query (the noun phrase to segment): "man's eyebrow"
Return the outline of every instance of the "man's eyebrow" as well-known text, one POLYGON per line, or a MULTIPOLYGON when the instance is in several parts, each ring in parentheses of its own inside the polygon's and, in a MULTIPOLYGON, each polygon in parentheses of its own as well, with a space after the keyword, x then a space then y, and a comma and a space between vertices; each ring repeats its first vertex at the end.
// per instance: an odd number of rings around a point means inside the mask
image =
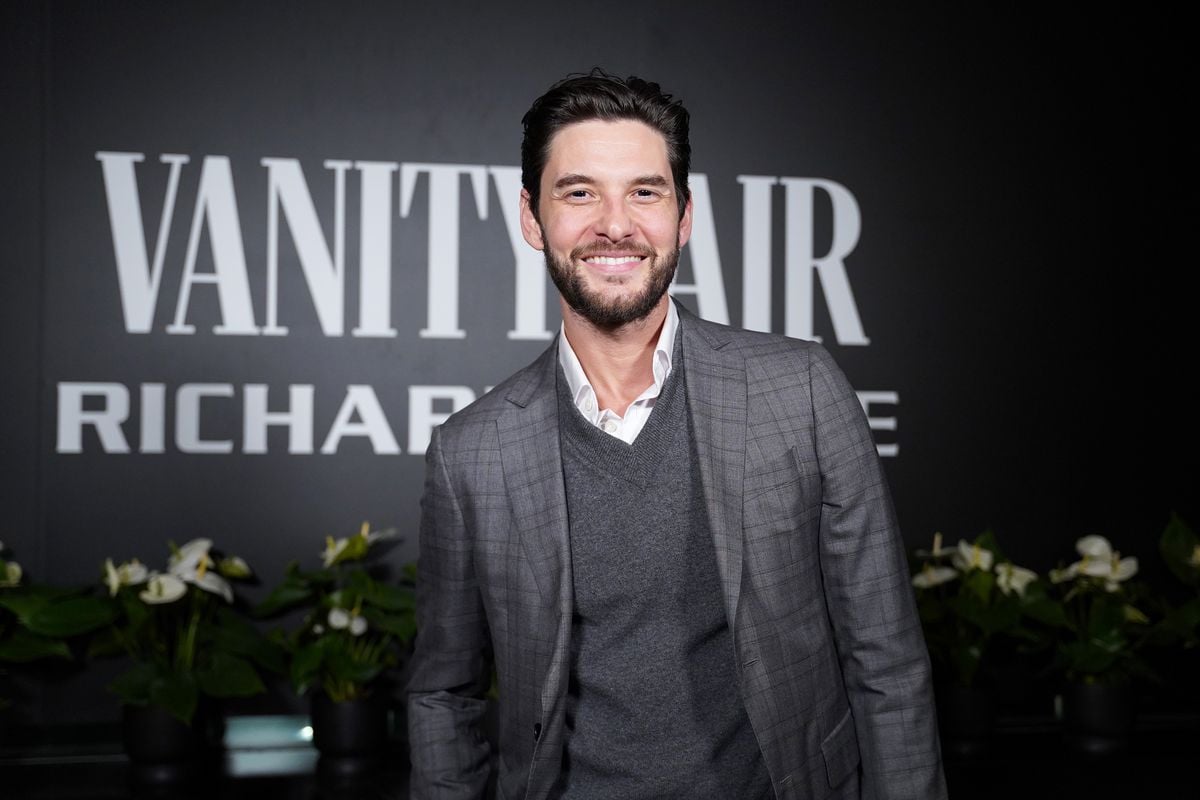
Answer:
POLYGON ((655 174, 641 176, 632 182, 637 185, 642 185, 662 188, 670 186, 670 183, 664 176, 655 174))
POLYGON ((553 184, 553 189, 561 189, 571 185, 586 184, 594 183, 593 179, 585 175, 572 173, 561 176, 553 184))
MULTIPOLYGON (((580 184, 589 185, 594 183, 594 179, 589 176, 576 173, 570 173, 562 176, 555 180, 552 188, 557 190, 580 184)), ((660 174, 646 174, 638 177, 631 181, 631 185, 649 186, 659 188, 665 188, 671 185, 669 180, 660 174)))

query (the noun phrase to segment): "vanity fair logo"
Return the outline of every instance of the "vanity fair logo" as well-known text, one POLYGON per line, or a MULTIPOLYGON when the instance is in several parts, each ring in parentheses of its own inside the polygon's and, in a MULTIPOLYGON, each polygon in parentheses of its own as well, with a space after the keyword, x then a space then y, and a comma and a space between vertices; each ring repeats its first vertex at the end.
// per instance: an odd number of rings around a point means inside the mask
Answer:
MULTIPOLYGON (((332 243, 326 238, 309 183, 297 158, 263 157, 255 177, 239 177, 239 183, 265 180, 267 204, 265 290, 256 312, 233 171, 228 157, 160 154, 157 170, 146 169, 144 152, 96 152, 103 178, 124 330, 133 335, 152 334, 159 303, 165 269, 181 270, 173 316, 161 330, 172 337, 207 333, 188 320, 196 287, 215 288, 219 321, 208 329, 217 336, 285 337, 290 332, 279 303, 281 281, 302 280, 323 336, 396 337, 391 305, 393 214, 407 219, 416 205, 419 178, 426 177, 428 215, 425 320, 418 336, 425 339, 466 339, 459 307, 460 247, 465 184, 477 219, 489 220, 489 180, 494 186, 512 255, 515 283, 509 340, 549 340, 554 335, 546 317, 548 284, 542 254, 525 244, 519 224, 519 167, 329 159, 322 163, 332 186, 332 243), (347 185, 355 183, 359 194, 357 319, 347 321, 346 282, 347 185), (169 265, 166 258, 184 169, 199 170, 183 262, 169 265), (156 228, 147 228, 141 195, 160 189, 163 197, 156 228), (281 227, 289 234, 297 262, 280 264, 281 227), (201 243, 207 239, 212 271, 197 271, 201 243)), ((782 194, 784 227, 783 334, 820 341, 814 330, 815 280, 819 280, 836 341, 842 345, 868 345, 844 263, 857 244, 862 223, 857 202, 847 187, 829 179, 738 175, 742 191, 742 327, 765 331, 772 330, 772 225, 776 195, 782 194), (830 208, 828 247, 817 254, 814 232, 818 194, 830 208)), ((130 423, 130 388, 121 383, 59 382, 58 453, 79 453, 93 440, 103 452, 131 452, 129 429, 138 428, 138 453, 166 452, 166 385, 140 384, 138 425, 130 423)), ((290 454, 313 453, 313 385, 290 385, 287 411, 268 411, 266 385, 196 384, 174 388, 175 450, 187 453, 230 453, 238 449, 232 440, 211 441, 200 438, 201 399, 242 397, 242 453, 265 453, 267 426, 288 428, 290 454)), ((730 318, 707 175, 692 173, 694 228, 688 246, 693 283, 672 285, 672 295, 693 295, 700 316, 726 324, 730 318)), ((377 454, 402 452, 371 386, 347 386, 341 407, 318 452, 333 454, 346 436, 365 436, 377 454)), ((423 453, 433 427, 476 397, 466 386, 410 386, 408 453, 423 453)), ((895 392, 860 392, 864 408, 898 403, 895 392)), ((876 430, 895 430, 895 417, 872 417, 876 430)), ((898 445, 880 445, 881 455, 896 455, 898 445)))

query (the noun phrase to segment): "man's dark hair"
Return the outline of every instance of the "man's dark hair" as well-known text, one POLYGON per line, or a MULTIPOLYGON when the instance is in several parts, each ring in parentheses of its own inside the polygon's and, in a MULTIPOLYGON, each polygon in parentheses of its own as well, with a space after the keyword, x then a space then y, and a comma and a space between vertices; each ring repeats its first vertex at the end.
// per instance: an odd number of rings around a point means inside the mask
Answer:
POLYGON ((523 187, 530 193, 532 211, 537 217, 541 178, 549 153, 550 140, 560 129, 574 123, 592 120, 633 120, 643 122, 665 138, 680 215, 684 212, 689 197, 688 176, 690 167, 689 114, 680 101, 662 91, 659 84, 632 76, 622 79, 595 67, 588 75, 576 74, 559 81, 534 102, 522 119, 524 133, 521 150, 523 187))

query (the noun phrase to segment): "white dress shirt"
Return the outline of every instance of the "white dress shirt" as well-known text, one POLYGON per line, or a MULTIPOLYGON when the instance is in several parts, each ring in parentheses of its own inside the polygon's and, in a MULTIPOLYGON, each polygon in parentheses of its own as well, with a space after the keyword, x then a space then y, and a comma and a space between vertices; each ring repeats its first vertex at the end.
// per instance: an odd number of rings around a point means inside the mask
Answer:
POLYGON ((678 313, 673 302, 668 302, 668 313, 655 348, 652 361, 653 382, 629 405, 623 417, 608 409, 599 409, 596 394, 566 336, 565 327, 560 331, 559 362, 563 369, 574 403, 585 419, 605 432, 630 444, 635 440, 647 421, 672 367, 671 358, 679 322, 678 313))

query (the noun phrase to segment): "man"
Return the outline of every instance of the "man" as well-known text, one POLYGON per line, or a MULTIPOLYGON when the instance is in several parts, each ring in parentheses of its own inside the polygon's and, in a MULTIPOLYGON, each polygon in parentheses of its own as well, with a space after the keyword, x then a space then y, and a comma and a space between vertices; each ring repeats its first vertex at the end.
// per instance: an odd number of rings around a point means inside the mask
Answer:
POLYGON ((503 798, 933 798, 945 796, 926 656, 889 495, 865 418, 849 385, 823 349, 812 343, 711 324, 674 305, 666 293, 692 225, 687 111, 655 84, 594 72, 557 83, 523 118, 521 218, 525 240, 542 252, 561 297, 563 331, 544 355, 437 429, 429 446, 420 543, 417 643, 408 686, 413 798, 481 797, 488 786, 491 753, 481 727, 494 666, 498 691, 497 793, 503 798))

